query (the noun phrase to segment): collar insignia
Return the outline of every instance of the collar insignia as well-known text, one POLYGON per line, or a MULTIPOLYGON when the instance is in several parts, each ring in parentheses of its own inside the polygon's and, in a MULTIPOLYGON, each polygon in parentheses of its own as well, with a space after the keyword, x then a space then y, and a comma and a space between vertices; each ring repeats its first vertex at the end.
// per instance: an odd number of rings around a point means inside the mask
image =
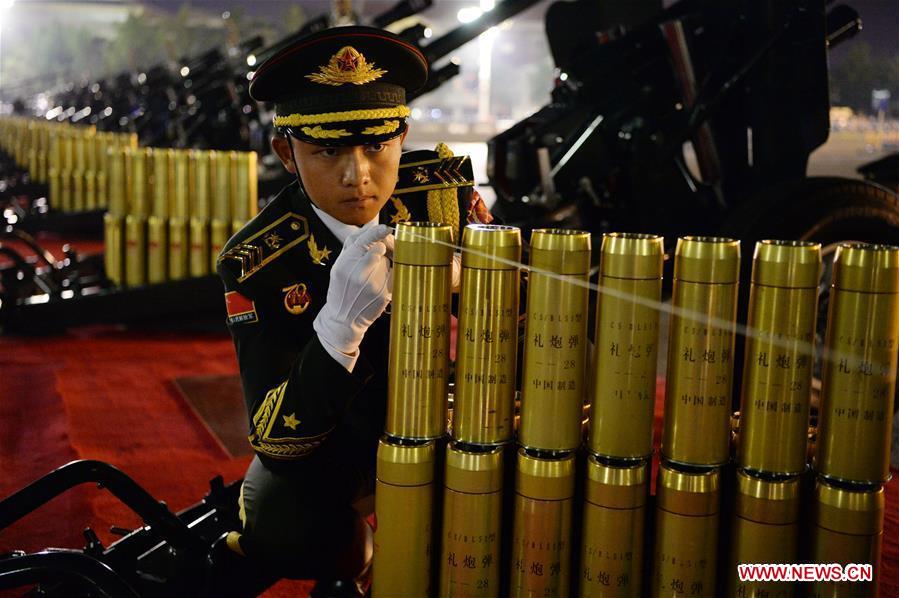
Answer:
POLYGON ((365 57, 352 46, 344 46, 330 58, 328 64, 319 67, 319 72, 306 75, 305 77, 313 82, 325 85, 338 86, 348 83, 362 85, 376 80, 388 72, 386 70, 375 68, 374 63, 368 63, 365 57))
POLYGON ((325 265, 324 261, 328 259, 332 251, 325 246, 319 249, 314 239, 314 235, 310 235, 307 244, 312 262, 317 265, 325 265))
POLYGON ((411 214, 400 198, 394 196, 390 198, 393 205, 397 212, 391 216, 391 223, 396 224, 402 222, 409 222, 411 219, 411 214))
POLYGON ((311 303, 311 297, 304 283, 299 283, 283 288, 282 291, 286 293, 284 297, 284 305, 287 311, 293 315, 298 315, 304 312, 308 308, 311 303))

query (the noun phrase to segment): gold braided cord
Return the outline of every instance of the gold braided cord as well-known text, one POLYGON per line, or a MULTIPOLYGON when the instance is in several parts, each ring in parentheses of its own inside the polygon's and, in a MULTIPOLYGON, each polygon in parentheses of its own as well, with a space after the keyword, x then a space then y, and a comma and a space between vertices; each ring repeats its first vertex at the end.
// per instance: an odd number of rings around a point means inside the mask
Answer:
MULTIPOLYGON (((427 203, 428 217, 431 222, 441 223, 450 226, 454 242, 459 238, 459 217, 458 194, 456 188, 439 188, 427 192, 427 203)), ((445 143, 439 143, 435 149, 440 159, 445 159, 453 157, 453 152, 445 143)))
POLYGON ((304 115, 297 113, 274 117, 274 126, 283 127, 323 124, 340 122, 400 118, 407 118, 411 113, 409 106, 399 105, 392 108, 367 109, 304 115))
POLYGON ((242 482, 240 488, 238 502, 239 509, 238 516, 242 524, 246 525, 246 514, 244 498, 244 487, 242 482))
POLYGON ((400 125, 400 121, 396 120, 385 120, 383 125, 367 127, 361 133, 365 135, 379 135, 392 133, 398 129, 400 125))

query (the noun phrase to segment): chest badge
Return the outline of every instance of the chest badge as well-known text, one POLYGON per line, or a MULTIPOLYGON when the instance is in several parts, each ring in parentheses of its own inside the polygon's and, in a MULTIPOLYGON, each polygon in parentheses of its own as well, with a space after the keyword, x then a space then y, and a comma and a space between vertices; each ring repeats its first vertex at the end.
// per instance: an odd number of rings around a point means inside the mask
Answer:
POLYGON ((314 235, 310 235, 307 244, 312 262, 317 265, 324 265, 324 261, 330 257, 331 251, 325 246, 319 249, 314 239, 314 235))
POLYGON ((308 308, 311 303, 311 297, 304 283, 299 283, 283 288, 282 291, 286 293, 284 297, 284 305, 287 311, 293 315, 298 315, 304 312, 308 308))

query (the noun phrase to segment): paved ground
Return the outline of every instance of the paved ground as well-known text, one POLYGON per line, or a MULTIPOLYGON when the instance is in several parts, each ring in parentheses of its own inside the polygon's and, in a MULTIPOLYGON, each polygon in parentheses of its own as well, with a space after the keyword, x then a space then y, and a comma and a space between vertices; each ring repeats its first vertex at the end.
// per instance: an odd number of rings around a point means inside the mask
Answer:
POLYGON ((840 176, 852 178, 860 178, 856 170, 858 166, 878 159, 889 153, 899 151, 899 132, 895 131, 887 133, 879 134, 873 131, 853 131, 845 130, 831 132, 828 142, 811 155, 808 170, 809 176, 840 176))

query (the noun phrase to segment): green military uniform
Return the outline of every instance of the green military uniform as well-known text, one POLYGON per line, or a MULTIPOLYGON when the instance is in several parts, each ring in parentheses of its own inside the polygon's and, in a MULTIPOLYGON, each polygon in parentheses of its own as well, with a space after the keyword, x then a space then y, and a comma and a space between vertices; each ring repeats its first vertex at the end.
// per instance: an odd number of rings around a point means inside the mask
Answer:
MULTIPOLYGON (((311 326, 326 298, 331 267, 341 250, 341 244, 316 214, 301 188, 295 183, 286 188, 226 245, 218 261, 218 271, 224 282, 229 327, 235 343, 249 419, 249 440, 257 455, 246 476, 243 498, 246 521, 241 543, 247 553, 261 556, 285 575, 324 577, 354 533, 357 516, 349 504, 373 488, 377 442, 383 431, 386 411, 389 313, 385 313, 368 329, 360 346, 360 356, 351 374, 328 354, 311 326)), ((445 221, 447 211, 457 216, 457 231, 468 222, 487 222, 490 218, 473 187, 470 163, 466 157, 443 158, 429 150, 403 154, 396 191, 380 213, 380 223, 393 224, 403 221, 445 221), (453 205, 439 202, 451 193, 453 205)))

